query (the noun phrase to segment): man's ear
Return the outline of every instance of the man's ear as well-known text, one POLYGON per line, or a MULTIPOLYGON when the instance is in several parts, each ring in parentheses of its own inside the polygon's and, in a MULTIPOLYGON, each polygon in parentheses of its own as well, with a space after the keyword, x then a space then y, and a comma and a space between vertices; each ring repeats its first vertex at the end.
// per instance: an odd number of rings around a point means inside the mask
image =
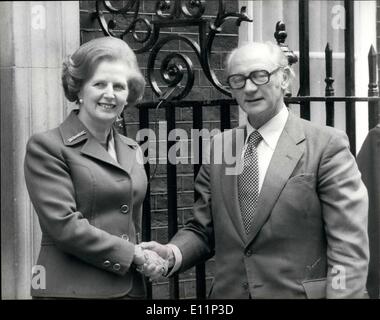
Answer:
POLYGON ((288 87, 290 83, 291 79, 291 69, 287 66, 288 67, 284 67, 282 75, 281 88, 284 90, 286 90, 288 87))
POLYGON ((236 97, 233 89, 231 89, 231 92, 230 90, 232 98, 236 100, 236 97))

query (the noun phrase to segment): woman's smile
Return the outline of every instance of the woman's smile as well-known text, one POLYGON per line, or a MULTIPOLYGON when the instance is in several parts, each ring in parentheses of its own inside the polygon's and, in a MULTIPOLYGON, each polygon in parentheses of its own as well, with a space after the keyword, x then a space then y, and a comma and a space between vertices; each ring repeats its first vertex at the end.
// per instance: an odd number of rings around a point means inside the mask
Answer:
POLYGON ((98 103, 98 106, 102 108, 102 109, 109 110, 114 109, 116 106, 116 104, 100 103, 98 103))
POLYGON ((129 92, 128 81, 128 77, 130 73, 130 67, 121 61, 102 61, 97 67, 93 75, 83 86, 80 92, 80 97, 83 101, 80 107, 79 117, 82 122, 91 129, 91 127, 96 126, 106 127, 111 125, 121 113, 127 103, 129 92))

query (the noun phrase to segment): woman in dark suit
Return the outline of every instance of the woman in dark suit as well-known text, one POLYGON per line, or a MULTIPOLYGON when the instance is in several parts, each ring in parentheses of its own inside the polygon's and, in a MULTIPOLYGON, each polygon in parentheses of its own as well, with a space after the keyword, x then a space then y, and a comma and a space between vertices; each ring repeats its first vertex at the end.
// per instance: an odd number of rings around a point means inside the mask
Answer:
POLYGON ((29 195, 39 219, 42 232, 41 248, 37 264, 45 269, 46 288, 32 288, 32 297, 67 298, 145 298, 144 278, 135 268, 144 263, 144 255, 136 243, 141 234, 142 204, 146 193, 147 179, 144 169, 141 150, 135 141, 117 133, 112 125, 126 106, 135 104, 142 96, 145 82, 138 67, 135 54, 123 40, 109 37, 92 40, 84 44, 63 63, 62 79, 65 96, 68 100, 77 102, 79 109, 72 112, 58 128, 33 135, 28 142, 25 159, 25 177, 29 195))

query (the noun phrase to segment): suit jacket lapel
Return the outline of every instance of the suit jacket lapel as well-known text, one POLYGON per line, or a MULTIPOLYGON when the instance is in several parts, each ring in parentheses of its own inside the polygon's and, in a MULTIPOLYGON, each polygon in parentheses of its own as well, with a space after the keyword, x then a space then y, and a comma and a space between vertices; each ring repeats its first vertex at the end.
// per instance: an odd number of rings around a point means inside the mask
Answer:
POLYGON ((118 163, 113 159, 104 147, 102 147, 100 143, 91 135, 90 134, 86 142, 83 146, 81 150, 82 153, 86 155, 119 168, 122 169, 118 163))
POLYGON ((223 200, 231 219, 243 242, 247 240, 240 209, 238 193, 238 182, 237 178, 242 166, 241 156, 244 145, 246 130, 245 125, 231 131, 231 134, 224 134, 223 136, 226 141, 223 141, 223 149, 222 155, 225 156, 226 154, 233 155, 233 151, 236 151, 236 161, 231 164, 227 164, 223 158, 221 169, 221 179, 222 181, 221 186, 224 197, 223 200))
POLYGON ((262 227, 269 217, 274 205, 303 153, 303 150, 297 145, 305 139, 303 131, 299 124, 298 119, 289 112, 289 117, 282 133, 280 137, 268 168, 260 193, 258 203, 254 217, 252 229, 248 235, 248 240, 247 245, 252 242, 262 227))
POLYGON ((114 131, 115 147, 118 159, 120 165, 126 172, 130 173, 133 165, 137 161, 136 158, 136 152, 134 149, 138 148, 136 143, 129 143, 126 138, 122 139, 122 137, 114 131))
POLYGON ((114 137, 115 144, 115 148, 117 156, 118 161, 115 161, 105 149, 100 145, 96 139, 91 136, 83 147, 81 151, 85 154, 92 157, 107 163, 120 169, 130 174, 133 164, 136 163, 136 152, 137 144, 131 140, 125 137, 121 137, 114 128, 112 128, 114 137))
POLYGON ((94 158, 129 173, 133 162, 132 153, 135 157, 135 152, 130 152, 132 151, 127 142, 122 141, 120 136, 119 136, 114 128, 112 128, 114 134, 115 146, 119 163, 113 159, 110 155, 91 134, 77 116, 79 110, 73 110, 63 123, 59 127, 64 144, 68 146, 73 146, 86 140, 80 151, 87 156, 94 158))

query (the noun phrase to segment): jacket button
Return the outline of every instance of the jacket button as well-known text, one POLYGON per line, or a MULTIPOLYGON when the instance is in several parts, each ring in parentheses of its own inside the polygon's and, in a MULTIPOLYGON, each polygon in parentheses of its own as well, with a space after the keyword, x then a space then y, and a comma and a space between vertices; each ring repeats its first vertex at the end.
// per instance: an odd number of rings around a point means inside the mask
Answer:
POLYGON ((129 241, 129 236, 126 234, 122 234, 121 238, 124 240, 129 241))
POLYGON ((252 250, 247 250, 245 255, 248 257, 252 255, 253 254, 252 250))
POLYGON ((125 214, 128 213, 129 209, 129 206, 125 204, 123 206, 122 204, 120 211, 121 209, 121 213, 125 214))
POLYGON ((115 263, 113 266, 113 269, 116 271, 120 270, 121 267, 119 263, 115 263))
POLYGON ((104 267, 109 267, 111 264, 112 263, 108 260, 107 260, 103 262, 104 267))

